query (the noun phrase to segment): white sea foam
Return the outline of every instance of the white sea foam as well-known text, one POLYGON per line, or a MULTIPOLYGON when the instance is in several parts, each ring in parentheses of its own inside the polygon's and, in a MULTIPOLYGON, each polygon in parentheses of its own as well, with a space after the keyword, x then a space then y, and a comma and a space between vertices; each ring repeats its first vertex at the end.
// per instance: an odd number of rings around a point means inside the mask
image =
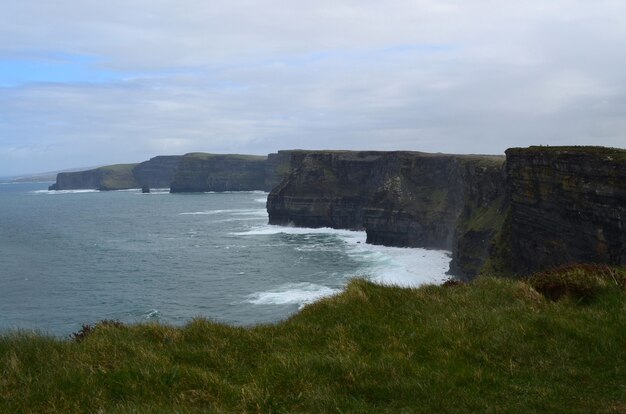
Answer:
POLYGON ((258 305, 280 305, 297 304, 301 306, 311 303, 323 297, 330 296, 340 292, 340 289, 335 289, 325 286, 312 283, 287 283, 273 290, 255 293, 248 296, 246 302, 258 305))
POLYGON ((151 320, 159 319, 160 317, 160 313, 159 311, 155 309, 152 309, 150 310, 144 314, 144 319, 151 320))
MULTIPOLYGON (((407 287, 415 287, 425 284, 441 284, 450 277, 445 273, 449 270, 450 253, 446 251, 415 248, 404 248, 390 247, 366 244, 366 233, 362 231, 355 231, 326 228, 305 228, 269 225, 255 227, 245 232, 231 233, 232 235, 247 236, 258 236, 282 234, 309 235, 323 234, 334 235, 347 244, 347 254, 356 261, 362 264, 362 269, 350 276, 359 277, 365 277, 377 283, 407 287)), ((304 252, 316 250, 316 245, 309 246, 298 246, 297 250, 304 252)), ((319 249, 327 250, 329 246, 319 246, 319 249)))
POLYGON ((264 203, 268 202, 267 201, 267 197, 263 198, 260 198, 254 199, 255 202, 264 203))
POLYGON ((237 216, 259 216, 266 217, 268 212, 264 209, 230 209, 226 210, 222 209, 223 210, 209 210, 193 212, 189 212, 179 213, 179 215, 208 215, 227 214, 237 216))
POLYGON ((430 250, 418 248, 399 248, 361 244, 351 246, 349 253, 353 258, 367 263, 362 275, 357 274, 353 276, 364 276, 377 283, 388 285, 395 285, 405 287, 416 287, 426 284, 441 284, 450 277, 445 273, 449 270, 450 252, 438 250, 430 250))
POLYGON ((249 210, 233 212, 232 215, 239 216, 250 216, 263 217, 267 217, 268 215, 267 211, 264 209, 255 209, 253 210, 249 210))
POLYGON ((320 234, 327 234, 336 235, 348 239, 358 241, 365 241, 365 232, 352 231, 348 230, 341 230, 329 228, 309 228, 273 225, 263 225, 254 227, 247 231, 241 232, 230 233, 231 235, 246 236, 256 236, 265 235, 286 234, 305 235, 320 234))
POLYGON ((36 194, 48 194, 52 195, 61 194, 72 194, 91 193, 100 192, 99 190, 89 189, 83 189, 81 190, 38 190, 32 191, 29 193, 36 194))
POLYGON ((266 195, 270 193, 260 190, 255 190, 253 191, 208 191, 203 193, 206 194, 266 194, 266 195))

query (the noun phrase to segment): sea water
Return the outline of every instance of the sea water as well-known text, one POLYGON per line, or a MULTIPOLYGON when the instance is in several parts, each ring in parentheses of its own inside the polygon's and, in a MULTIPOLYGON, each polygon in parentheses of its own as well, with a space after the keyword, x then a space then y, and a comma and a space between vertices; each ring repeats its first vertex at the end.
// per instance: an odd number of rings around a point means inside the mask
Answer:
POLYGON ((0 185, 0 330, 35 330, 52 335, 65 336, 80 329, 81 325, 104 319, 113 319, 130 323, 152 321, 180 325, 198 317, 236 325, 271 323, 287 318, 303 306, 320 298, 340 292, 351 278, 362 277, 381 283, 408 286, 443 282, 449 263, 449 253, 444 251, 382 247, 365 244, 365 232, 327 229, 310 229, 267 225, 266 192, 238 192, 191 194, 170 194, 167 189, 144 194, 139 190, 103 192, 88 190, 66 191, 46 191, 48 183, 26 184, 0 185))

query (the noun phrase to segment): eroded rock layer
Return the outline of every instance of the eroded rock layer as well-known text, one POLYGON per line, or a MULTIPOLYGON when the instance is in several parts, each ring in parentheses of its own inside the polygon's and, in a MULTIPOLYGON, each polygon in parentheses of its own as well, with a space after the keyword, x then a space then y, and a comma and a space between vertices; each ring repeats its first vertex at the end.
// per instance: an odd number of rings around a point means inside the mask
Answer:
POLYGON ((171 192, 248 191, 265 189, 265 167, 267 156, 262 156, 227 154, 190 153, 183 156, 178 169, 171 184, 171 192))
POLYGON ((569 263, 603 263, 617 265, 626 265, 626 150, 597 147, 531 147, 506 150, 507 160, 506 166, 507 190, 510 205, 490 261, 493 268, 522 275, 538 270, 569 263))
MULTIPOLYGON (((366 229, 368 243, 407 247, 423 247, 449 249, 453 247, 456 222, 463 210, 468 177, 478 168, 488 168, 499 173, 504 157, 482 156, 464 156, 413 152, 337 151, 311 151, 292 153, 292 175, 270 193, 267 202, 270 224, 289 224, 298 226, 355 229, 366 229)), ((473 187, 481 185, 477 180, 473 187)))

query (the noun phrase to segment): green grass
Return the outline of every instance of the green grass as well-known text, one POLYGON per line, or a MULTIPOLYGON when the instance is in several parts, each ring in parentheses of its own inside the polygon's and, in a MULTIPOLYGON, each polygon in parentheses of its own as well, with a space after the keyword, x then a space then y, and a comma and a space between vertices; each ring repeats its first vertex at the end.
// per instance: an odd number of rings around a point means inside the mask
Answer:
POLYGON ((610 160, 617 162, 626 162, 626 149, 622 148, 618 148, 597 146, 531 146, 526 148, 510 148, 506 150, 506 154, 542 154, 546 156, 555 155, 561 152, 578 153, 590 156, 600 157, 604 159, 610 156, 610 160))
POLYGON ((223 154, 201 153, 189 153, 184 155, 185 158, 193 158, 201 160, 206 160, 214 158, 225 158, 241 160, 248 161, 266 161, 268 156, 264 156, 241 154, 223 154))
POLYGON ((101 185, 101 189, 106 190, 126 189, 131 188, 136 188, 138 185, 134 178, 133 169, 139 164, 115 164, 117 165, 112 165, 101 167, 97 169, 103 172, 101 185))
POLYGON ((22 333, 0 336, 0 412, 171 413, 211 412, 224 413, 523 413, 617 413, 626 411, 626 295, 622 285, 607 283, 593 293, 592 299, 583 303, 566 294, 556 301, 546 298, 532 287, 536 280, 526 282, 507 279, 480 278, 470 284, 412 289, 379 286, 362 280, 352 281, 343 294, 314 303, 283 323, 249 328, 231 327, 198 319, 181 328, 154 325, 117 326, 109 322, 100 325, 78 342, 22 333))

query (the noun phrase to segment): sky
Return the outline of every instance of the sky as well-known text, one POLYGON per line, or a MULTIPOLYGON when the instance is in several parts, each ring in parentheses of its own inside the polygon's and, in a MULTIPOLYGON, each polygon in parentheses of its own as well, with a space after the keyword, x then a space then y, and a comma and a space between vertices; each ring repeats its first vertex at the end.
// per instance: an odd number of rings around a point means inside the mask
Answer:
POLYGON ((500 154, 508 147, 535 145, 598 145, 626 148, 626 2, 622 0, 385 0, 323 0, 311 1, 247 0, 106 0, 3 0, 0 15, 0 176, 124 162, 140 162, 154 156, 198 152, 266 154, 281 149, 361 149, 500 154))

